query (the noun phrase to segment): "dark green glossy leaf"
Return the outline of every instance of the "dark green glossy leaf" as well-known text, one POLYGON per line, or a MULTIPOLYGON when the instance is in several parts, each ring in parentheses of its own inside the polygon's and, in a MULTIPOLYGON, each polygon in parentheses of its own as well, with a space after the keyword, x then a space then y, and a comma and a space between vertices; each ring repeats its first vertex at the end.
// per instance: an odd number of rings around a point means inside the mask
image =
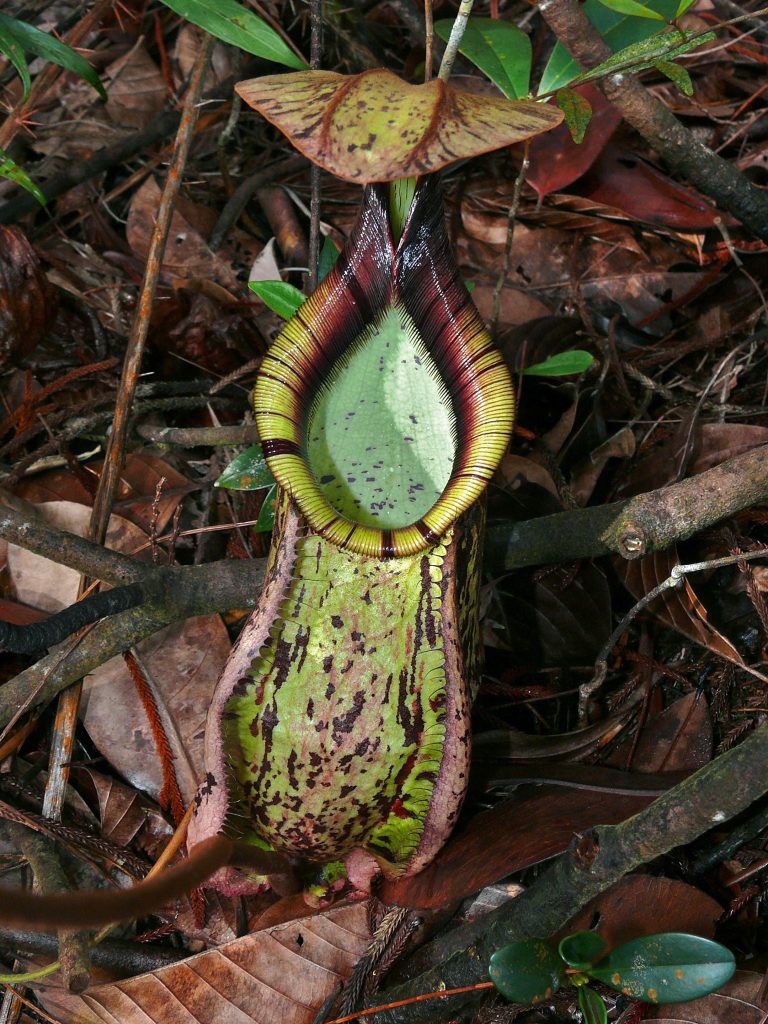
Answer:
POLYGON ((570 966, 580 968, 586 968, 596 961, 605 951, 606 943, 602 937, 594 931, 584 930, 566 936, 560 943, 558 948, 560 956, 570 966))
POLYGON ((260 445, 254 444, 236 456, 225 469, 216 482, 215 486, 238 490, 257 490, 274 485, 274 478, 268 468, 260 445))
POLYGON ((105 100, 106 93, 97 72, 80 54, 51 35, 27 23, 0 13, 0 28, 6 36, 12 38, 25 53, 32 53, 75 73, 94 87, 105 100))
MULTIPOLYGON (((509 21, 497 19, 473 17, 469 19, 460 46, 460 51, 493 81, 509 99, 519 99, 528 95, 532 55, 530 39, 527 34, 509 21)), ((453 26, 453 18, 435 22, 435 30, 440 37, 447 41, 453 26)))
POLYGON ((504 947, 496 951, 490 959, 489 976, 499 990, 510 1001, 525 1004, 534 1004, 549 998, 564 982, 564 965, 558 953, 543 940, 523 940, 504 947))
MULTIPOLYGON (((598 0, 587 0, 582 6, 583 11, 613 51, 619 51, 635 43, 646 41, 654 30, 654 26, 646 19, 623 14, 608 9, 598 0)), ((581 69, 559 41, 555 46, 543 73, 538 94, 553 92, 577 79, 581 69)), ((674 15, 678 0, 648 0, 647 6, 669 21, 674 15)))
POLYGON ((269 308, 286 320, 293 316, 305 300, 303 293, 296 287, 288 283, 280 281, 250 281, 249 288, 256 293, 269 308))
POLYGON ((676 84, 683 93, 688 96, 692 96, 694 91, 692 81, 690 75, 685 67, 681 65, 667 60, 659 59, 653 61, 653 66, 660 72, 676 84))
POLYGON ((589 970, 589 975, 628 995, 648 1002, 665 1004, 686 1001, 700 997, 722 986, 732 975, 735 969, 735 959, 730 950, 715 942, 698 936, 682 933, 660 933, 655 935, 639 937, 616 948, 603 960, 589 970))
POLYGON ((563 111, 568 128, 574 143, 578 144, 582 142, 592 116, 592 107, 588 100, 581 94, 571 89, 561 88, 556 92, 556 102, 559 108, 563 111))
POLYGON ((269 491, 266 494, 254 528, 258 532, 268 532, 272 530, 274 526, 276 497, 277 497, 277 484, 273 484, 269 491))
POLYGON ((635 0, 599 0, 606 7, 621 14, 630 15, 655 20, 666 20, 661 15, 635 0))
POLYGON ((31 193, 41 205, 45 205, 47 201, 45 196, 41 190, 28 175, 26 171, 18 165, 0 148, 0 176, 1 176, 13 181, 31 193))
POLYGON ((220 39, 258 57, 293 68, 302 69, 307 67, 306 62, 292 51, 281 37, 270 25, 247 8, 234 0, 215 0, 215 4, 207 0, 161 0, 172 11, 220 39))
POLYGON ((608 1019, 605 1003, 599 994, 588 986, 584 986, 578 990, 578 1003, 583 1019, 583 1024, 607 1024, 608 1019))
POLYGON ((23 89, 23 99, 26 100, 31 86, 31 80, 28 66, 24 51, 15 38, 0 21, 0 50, 15 67, 22 81, 23 89))
POLYGON ((330 236, 325 236, 322 247, 320 252, 318 270, 318 281, 322 281, 335 264, 340 252, 330 236))
POLYGON ((574 350, 556 354, 542 362, 532 365, 523 371, 526 375, 549 376, 560 376, 584 372, 594 361, 593 356, 588 352, 581 350, 574 350))

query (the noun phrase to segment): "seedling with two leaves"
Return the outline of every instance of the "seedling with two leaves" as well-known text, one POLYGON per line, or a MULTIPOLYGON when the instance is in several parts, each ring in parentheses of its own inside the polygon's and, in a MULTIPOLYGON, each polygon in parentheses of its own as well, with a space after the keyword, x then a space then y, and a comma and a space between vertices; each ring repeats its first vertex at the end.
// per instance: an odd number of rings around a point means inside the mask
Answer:
POLYGON ((489 975, 500 992, 510 1001, 523 1004, 536 1004, 548 999, 564 985, 574 985, 578 992, 578 1004, 585 1024, 607 1024, 607 1010, 602 998, 588 983, 593 980, 635 999, 658 1004, 685 1002, 705 995, 719 988, 729 980, 735 969, 735 960, 731 951, 714 941, 691 934, 670 932, 638 937, 620 945, 605 956, 606 941, 595 931, 581 931, 565 936, 556 949, 543 940, 533 939, 517 941, 500 949, 490 958, 489 975))

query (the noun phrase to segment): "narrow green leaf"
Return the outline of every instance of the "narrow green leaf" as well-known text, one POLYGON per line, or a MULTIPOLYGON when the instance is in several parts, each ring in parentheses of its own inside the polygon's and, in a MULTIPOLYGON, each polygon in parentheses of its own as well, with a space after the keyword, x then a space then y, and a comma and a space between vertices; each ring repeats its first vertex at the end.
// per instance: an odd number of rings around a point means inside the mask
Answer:
POLYGON ((566 936, 560 943, 558 949, 560 955, 569 966, 580 968, 588 967, 603 954, 606 947, 606 941, 595 931, 583 930, 566 936))
POLYGON ((675 19, 678 18, 688 10, 695 2, 695 0, 680 0, 677 8, 675 14, 675 19))
POLYGON ((31 87, 31 79, 28 66, 24 52, 14 36, 9 33, 0 22, 0 50, 15 67, 22 81, 23 89, 23 99, 26 100, 31 87))
MULTIPOLYGON (((460 44, 460 51, 493 81, 509 99, 519 99, 528 95, 532 57, 531 44, 528 35, 509 21, 487 18, 470 18, 460 44)), ((435 22, 435 31, 444 40, 448 40, 453 24, 452 18, 435 22)))
POLYGON ((573 85, 600 77, 618 68, 624 69, 629 68, 635 72, 654 66, 657 60, 670 61, 715 38, 715 33, 706 33, 691 39, 675 28, 654 35, 646 39, 631 45, 619 51, 602 63, 589 71, 578 75, 570 84, 573 85))
POLYGON ((280 316, 287 320, 297 311, 306 298, 299 289, 288 283, 280 281, 250 281, 249 288, 256 293, 268 307, 280 316))
POLYGON ((41 205, 45 206, 47 201, 45 196, 41 190, 24 170, 18 165, 0 148, 0 175, 8 179, 13 181, 31 193, 41 205))
MULTIPOLYGON (((586 0, 581 8, 613 52, 622 50, 633 44, 647 40, 654 28, 647 19, 621 14, 606 7, 597 0, 586 0)), ((539 88, 539 95, 554 91, 563 86, 582 80, 579 66, 559 41, 555 46, 543 73, 539 88)), ((674 15, 679 0, 647 0, 646 6, 669 21, 674 15)))
POLYGON ((563 984, 564 966, 557 952, 545 942, 538 940, 523 940, 501 948, 492 955, 489 966, 489 976, 499 990, 509 1001, 527 1004, 534 1004, 550 997, 563 984))
POLYGON ((305 69, 308 65, 291 50, 282 38, 270 25, 247 8, 233 0, 216 0, 215 4, 207 0, 161 0, 164 4, 177 14, 222 40, 258 57, 296 69, 305 69))
POLYGON ((260 445, 254 444, 239 454, 229 463, 215 483, 215 486, 236 490, 257 490, 274 485, 274 478, 268 468, 260 445))
POLYGON ((275 483, 266 494, 254 528, 258 532, 267 532, 272 530, 274 526, 276 497, 277 497, 277 484, 275 483))
POLYGON ((0 29, 8 36, 14 39, 20 48, 26 53, 30 52, 75 73, 89 83, 98 91, 102 98, 106 100, 106 93, 96 70, 77 52, 51 35, 27 23, 0 13, 0 29))
POLYGON ((330 236, 325 236, 319 257, 318 274, 318 280, 321 281, 325 278, 334 265, 340 253, 340 251, 330 236))
POLYGON ((674 82, 683 93, 688 96, 692 96, 694 91, 692 81, 690 75, 685 67, 681 65, 667 60, 658 59, 653 61, 653 66, 661 73, 674 82))
POLYGON ((640 3, 635 0, 599 0, 605 7, 622 14, 663 21, 665 20, 663 16, 640 3))
POLYGON ((563 111, 568 128, 574 143, 578 144, 582 142, 592 116, 592 107, 586 98, 576 91, 562 87, 556 94, 556 102, 559 108, 563 111))
POLYGON ((628 995, 648 1002, 665 1004, 686 1001, 700 997, 721 987, 732 975, 735 969, 735 959, 730 950, 715 942, 698 936, 682 933, 661 933, 634 939, 616 948, 603 960, 589 969, 590 976, 628 995))
POLYGON ((535 364, 525 369, 523 373, 527 375, 548 376, 562 376, 584 372, 594 361, 591 354, 582 350, 574 350, 554 355, 543 362, 535 364))
POLYGON ((607 1024, 608 1019, 605 1003, 599 994, 587 986, 578 989, 578 1003, 583 1019, 583 1024, 607 1024))

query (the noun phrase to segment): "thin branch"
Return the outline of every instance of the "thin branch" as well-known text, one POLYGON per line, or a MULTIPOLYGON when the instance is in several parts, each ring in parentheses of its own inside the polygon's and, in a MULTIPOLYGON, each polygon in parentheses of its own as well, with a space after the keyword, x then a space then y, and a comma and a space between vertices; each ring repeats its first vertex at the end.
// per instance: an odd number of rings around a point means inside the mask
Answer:
POLYGON ((475 0, 461 0, 460 4, 445 51, 442 58, 437 78, 447 81, 450 75, 457 56, 460 44, 475 0))

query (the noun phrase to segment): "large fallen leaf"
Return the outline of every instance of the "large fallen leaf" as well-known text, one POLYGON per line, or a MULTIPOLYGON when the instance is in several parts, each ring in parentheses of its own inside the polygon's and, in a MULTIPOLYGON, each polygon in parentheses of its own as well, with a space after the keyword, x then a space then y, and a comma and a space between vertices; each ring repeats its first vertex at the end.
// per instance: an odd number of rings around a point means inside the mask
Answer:
POLYGON ((43 991, 44 1006, 55 1015, 63 1010, 69 1024, 274 1024, 311 1024, 324 1001, 334 992, 339 982, 348 978, 370 940, 365 903, 343 906, 259 931, 158 970, 118 982, 94 987, 75 1000, 43 991))
MULTIPOLYGON (((215 684, 231 647, 226 628, 219 616, 214 614, 176 622, 143 641, 136 650, 155 699, 173 753, 179 783, 184 800, 191 801, 203 772, 203 743, 206 716, 215 684)), ((86 679, 81 713, 88 733, 113 766, 132 784, 157 799, 162 785, 161 764, 148 721, 122 657, 116 657, 93 671, 86 679)), ((55 612, 75 601, 80 577, 76 571, 9 544, 8 563, 17 598, 25 604, 55 612)), ((40 505, 38 511, 47 523, 81 536, 86 536, 91 512, 86 506, 70 502, 54 501, 40 505)), ((148 538, 138 527, 119 516, 111 516, 106 546, 125 551, 137 550, 148 538)))
POLYGON ((531 137, 557 126, 563 118, 560 110, 531 101, 516 101, 462 92, 439 79, 418 85, 407 83, 386 69, 374 69, 350 77, 327 70, 268 76, 239 83, 236 88, 241 97, 286 135, 293 145, 308 158, 339 177, 358 182, 384 181, 432 172, 458 160, 476 156, 531 137))

